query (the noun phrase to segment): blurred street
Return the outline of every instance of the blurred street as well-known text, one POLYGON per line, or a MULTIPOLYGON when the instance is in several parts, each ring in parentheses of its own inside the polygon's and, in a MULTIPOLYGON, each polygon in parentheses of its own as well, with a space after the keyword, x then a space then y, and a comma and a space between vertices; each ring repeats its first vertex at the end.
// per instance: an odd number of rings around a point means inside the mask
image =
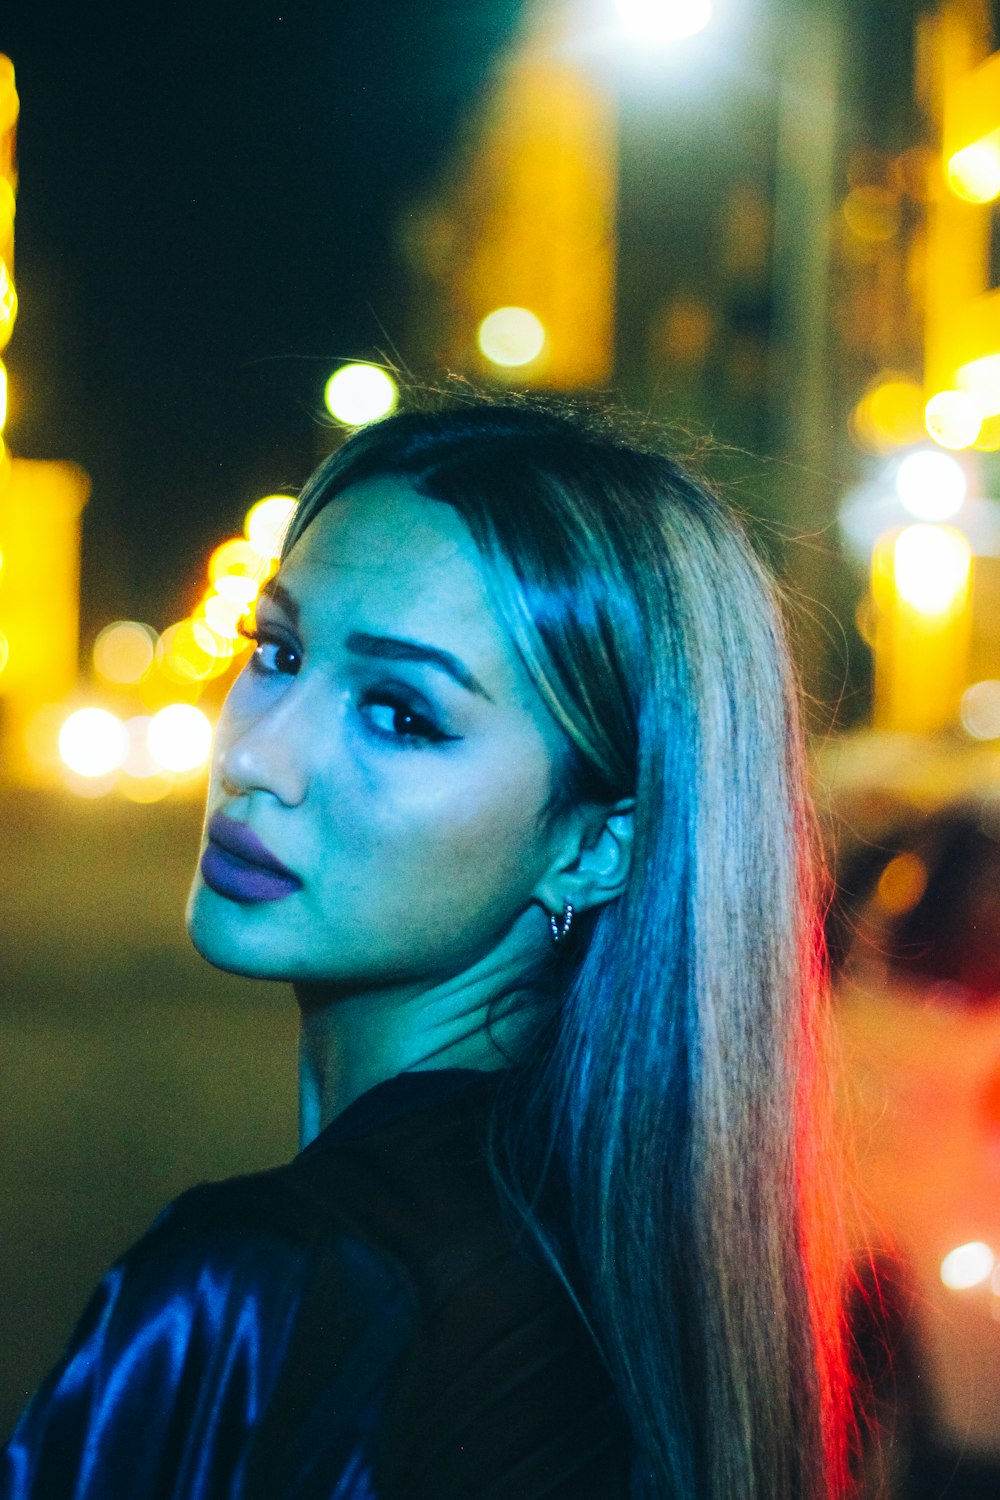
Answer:
POLYGON ((197 795, 150 807, 7 790, 0 797, 3 856, 0 860, 0 991, 4 1005, 0 1025, 0 1204, 0 1297, 5 1324, 0 1343, 0 1424, 5 1434, 34 1385, 56 1356, 103 1270, 177 1192, 199 1180, 272 1165, 296 1150, 295 1060, 296 1020, 290 989, 225 976, 206 965, 188 945, 181 918, 198 840, 202 803, 197 795))

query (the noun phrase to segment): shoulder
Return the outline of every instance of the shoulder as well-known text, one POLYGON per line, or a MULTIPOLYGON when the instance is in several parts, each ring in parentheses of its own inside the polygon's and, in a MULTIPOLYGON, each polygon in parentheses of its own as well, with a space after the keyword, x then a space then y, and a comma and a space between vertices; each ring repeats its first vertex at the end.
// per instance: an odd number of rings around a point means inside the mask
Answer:
POLYGON ((77 1500, 144 1499, 163 1492, 187 1493, 192 1473, 215 1474, 204 1493, 229 1493, 235 1465, 242 1475, 266 1472, 274 1452, 289 1456, 300 1433, 306 1462, 312 1421, 320 1421, 331 1473, 346 1465, 371 1424, 386 1378, 407 1342, 411 1325, 408 1289, 392 1259, 358 1238, 331 1214, 322 1228, 310 1223, 301 1185, 291 1167, 199 1187, 180 1196, 106 1275, 91 1299, 63 1356, 28 1407, 0 1463, 0 1497, 73 1497, 77 1500), (142 1432, 141 1462, 137 1462, 136 1431, 142 1432))
POLYGON ((466 1255, 474 1244, 495 1249, 495 1237, 503 1234, 495 1191, 485 1159, 484 1140, 488 1091, 479 1088, 388 1119, 361 1119, 362 1128, 347 1128, 340 1122, 292 1161, 268 1170, 199 1185, 178 1196, 111 1270, 100 1287, 104 1316, 169 1304, 180 1321, 207 1320, 215 1328, 226 1311, 236 1317, 249 1299, 277 1333, 289 1317, 314 1300, 368 1317, 375 1303, 393 1302, 399 1311, 418 1295, 419 1269, 432 1253, 437 1262, 445 1246, 466 1255))
POLYGON ((333 1358, 366 1341, 366 1330, 408 1327, 409 1291, 400 1267, 382 1250, 328 1213, 321 1223, 291 1166, 260 1174, 205 1184, 187 1191, 167 1207, 149 1229, 107 1272, 86 1309, 72 1343, 88 1370, 93 1369, 95 1351, 100 1350, 100 1364, 156 1367, 157 1374, 206 1380, 231 1379, 236 1370, 252 1378, 260 1394, 285 1361, 302 1328, 322 1325, 333 1358))
POLYGON ((276 1347, 282 1343, 285 1329, 319 1298, 327 1309, 343 1308, 343 1317, 354 1328, 383 1304, 402 1312, 409 1297, 403 1267, 384 1244, 364 1231, 364 1214, 341 1212, 318 1174, 302 1170, 297 1161, 269 1171, 198 1185, 174 1200, 109 1274, 130 1296, 183 1308, 190 1320, 208 1319, 216 1335, 222 1321, 242 1318, 252 1304, 258 1334, 276 1347))

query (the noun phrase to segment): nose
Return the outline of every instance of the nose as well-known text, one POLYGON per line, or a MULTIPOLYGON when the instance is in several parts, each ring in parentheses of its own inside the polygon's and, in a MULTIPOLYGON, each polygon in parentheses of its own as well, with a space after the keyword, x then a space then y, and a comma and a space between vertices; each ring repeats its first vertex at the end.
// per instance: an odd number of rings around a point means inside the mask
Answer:
POLYGON ((218 776, 230 795, 269 794, 285 805, 294 806, 302 802, 308 788, 310 743, 307 708, 297 684, 293 684, 278 700, 251 717, 243 717, 227 702, 223 710, 216 739, 215 765, 218 776))

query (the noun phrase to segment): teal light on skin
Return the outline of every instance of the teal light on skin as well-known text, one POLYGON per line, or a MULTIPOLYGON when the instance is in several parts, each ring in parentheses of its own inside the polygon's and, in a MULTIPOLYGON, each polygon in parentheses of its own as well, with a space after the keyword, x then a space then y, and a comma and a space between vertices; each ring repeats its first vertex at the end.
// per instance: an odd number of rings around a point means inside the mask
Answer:
MULTIPOLYGON (((548 914, 570 901, 578 911, 618 894, 627 865, 631 818, 620 808, 575 808, 551 827, 542 818, 558 763, 559 735, 489 603, 476 547, 452 508, 421 496, 400 480, 371 480, 331 502, 302 535, 257 611, 258 645, 227 699, 217 733, 207 811, 245 824, 302 883, 282 899, 245 903, 221 894, 196 873, 188 905, 188 929, 198 951, 214 965, 234 972, 293 983, 302 1011, 300 1125, 304 1143, 365 1090, 405 1069, 503 1066, 507 1059, 484 1030, 489 1002, 522 991, 543 964, 550 945, 548 914)), ((502 1045, 514 1042, 515 1017, 493 1027, 502 1045)))

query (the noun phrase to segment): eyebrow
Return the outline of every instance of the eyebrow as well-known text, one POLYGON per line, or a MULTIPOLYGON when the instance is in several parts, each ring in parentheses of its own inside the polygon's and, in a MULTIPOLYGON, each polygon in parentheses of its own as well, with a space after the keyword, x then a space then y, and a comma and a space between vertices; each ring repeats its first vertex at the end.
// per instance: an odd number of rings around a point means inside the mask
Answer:
MULTIPOLYGON (((490 702, 494 701, 483 685, 458 657, 442 648, 404 638, 354 631, 347 636, 345 644, 347 650, 354 654, 381 660, 416 662, 434 667, 444 672, 470 693, 481 696, 490 702)), ((298 603, 288 590, 275 579, 268 579, 259 591, 279 606, 297 629, 300 622, 300 611, 298 603)))
POLYGON ((491 702, 495 701, 479 681, 458 657, 443 649, 407 639, 355 631, 347 636, 345 644, 348 651, 367 657, 395 661, 409 661, 429 665, 441 670, 469 692, 481 696, 491 702))
POLYGON ((285 586, 274 578, 270 578, 260 587, 260 595, 269 598, 278 605, 289 618, 294 626, 298 629, 300 622, 300 611, 298 603, 285 586))

